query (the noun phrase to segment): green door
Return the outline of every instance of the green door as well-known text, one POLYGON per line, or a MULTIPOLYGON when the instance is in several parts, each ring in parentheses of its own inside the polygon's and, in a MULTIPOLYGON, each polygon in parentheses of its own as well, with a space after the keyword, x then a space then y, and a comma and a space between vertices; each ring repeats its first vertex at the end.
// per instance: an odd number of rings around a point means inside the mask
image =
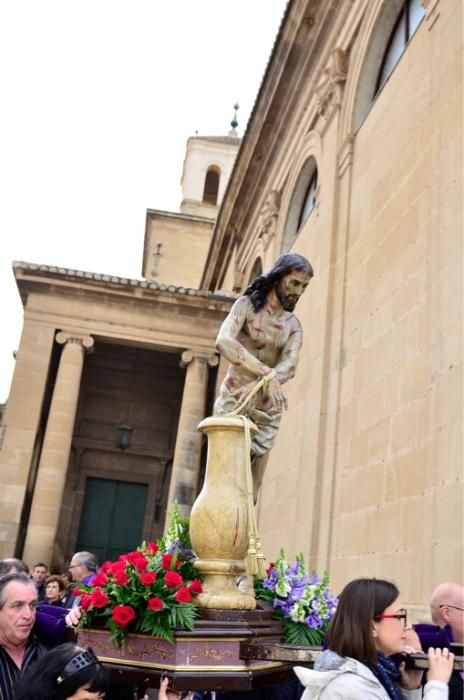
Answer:
POLYGON ((88 551, 94 553, 101 564, 108 559, 115 560, 120 554, 133 550, 141 543, 148 485, 95 478, 88 478, 86 482, 85 496, 81 516, 78 536, 75 551, 88 551))

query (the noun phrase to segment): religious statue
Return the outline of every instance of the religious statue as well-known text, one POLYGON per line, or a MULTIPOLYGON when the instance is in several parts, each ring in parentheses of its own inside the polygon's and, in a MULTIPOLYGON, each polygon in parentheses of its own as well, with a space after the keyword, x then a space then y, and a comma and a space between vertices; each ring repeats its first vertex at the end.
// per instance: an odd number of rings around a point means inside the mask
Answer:
POLYGON ((296 304, 313 276, 313 269, 308 260, 297 254, 284 254, 278 258, 269 273, 258 276, 235 302, 220 329, 216 343, 218 352, 231 363, 214 406, 214 415, 225 415, 234 411, 262 378, 266 378, 259 392, 255 394, 246 408, 246 414, 259 429, 251 438, 251 465, 253 477, 253 488, 255 501, 263 478, 269 452, 275 441, 283 411, 288 405, 281 386, 295 375, 302 338, 301 324, 293 313, 296 304))

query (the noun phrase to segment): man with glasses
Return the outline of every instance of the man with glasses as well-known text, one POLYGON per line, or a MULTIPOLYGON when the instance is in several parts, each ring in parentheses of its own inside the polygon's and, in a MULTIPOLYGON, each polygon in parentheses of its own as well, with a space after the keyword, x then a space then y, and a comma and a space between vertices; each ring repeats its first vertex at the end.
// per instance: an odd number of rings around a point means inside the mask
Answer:
MULTIPOLYGON (((464 584, 452 582, 445 582, 437 586, 432 593, 430 601, 430 607, 433 624, 416 624, 413 629, 418 635, 423 651, 427 652, 429 647, 449 648, 451 643, 464 644, 464 584)), ((449 700, 463 700, 463 679, 459 671, 454 671, 449 682, 449 700)))
POLYGON ((430 604, 432 620, 435 624, 441 628, 449 627, 451 631, 452 642, 464 644, 464 585, 457 583, 447 582, 439 585, 432 593, 430 604))
POLYGON ((69 565, 69 571, 73 580, 77 583, 82 583, 87 585, 91 585, 93 580, 97 574, 98 568, 98 563, 95 555, 89 552, 83 551, 74 554, 69 565))

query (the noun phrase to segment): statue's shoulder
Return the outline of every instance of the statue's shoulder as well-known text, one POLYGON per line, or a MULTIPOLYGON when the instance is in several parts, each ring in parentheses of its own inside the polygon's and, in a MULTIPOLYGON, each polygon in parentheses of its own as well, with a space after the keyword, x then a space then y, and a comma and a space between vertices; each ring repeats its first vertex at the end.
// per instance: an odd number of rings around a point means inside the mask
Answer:
POLYGON ((290 328, 292 333, 297 332, 303 333, 302 332, 302 327, 301 323, 294 313, 291 314, 290 323, 290 328))
POLYGON ((250 297, 245 295, 242 295, 238 297, 234 303, 232 308, 239 310, 246 311, 253 308, 251 302, 250 297))

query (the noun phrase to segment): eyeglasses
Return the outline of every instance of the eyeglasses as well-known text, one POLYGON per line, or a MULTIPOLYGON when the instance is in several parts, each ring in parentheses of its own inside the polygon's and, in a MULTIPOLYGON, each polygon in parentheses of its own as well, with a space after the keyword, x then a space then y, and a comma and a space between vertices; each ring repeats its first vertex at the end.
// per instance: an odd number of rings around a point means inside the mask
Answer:
POLYGON ((440 609, 444 607, 452 608, 457 610, 460 611, 464 612, 464 608, 460 608, 462 607, 444 603, 446 604, 441 604, 437 606, 440 608, 440 609))
POLYGON ((72 569, 83 565, 79 564, 70 564, 68 567, 68 569, 72 569))
POLYGON ((406 627, 407 625, 407 612, 404 608, 397 613, 393 614, 380 614, 374 615, 374 620, 376 620, 392 618, 399 620, 403 620, 403 626, 406 627))

